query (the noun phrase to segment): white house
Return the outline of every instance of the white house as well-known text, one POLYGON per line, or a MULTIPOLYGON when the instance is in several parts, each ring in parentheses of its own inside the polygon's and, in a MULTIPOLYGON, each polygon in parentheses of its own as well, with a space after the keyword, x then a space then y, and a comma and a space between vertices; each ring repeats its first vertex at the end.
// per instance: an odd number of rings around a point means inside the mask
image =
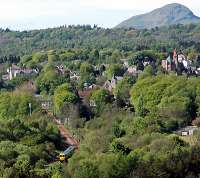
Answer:
POLYGON ((11 80, 16 77, 20 75, 27 75, 36 74, 39 72, 35 69, 33 69, 21 68, 15 65, 13 65, 7 69, 7 72, 9 76, 9 80, 11 80))
POLYGON ((182 62, 184 66, 187 70, 190 66, 191 64, 191 61, 186 59, 182 59, 184 60, 182 62))
POLYGON ((194 134, 194 132, 199 128, 196 126, 188 126, 186 127, 181 129, 175 132, 179 135, 182 136, 190 136, 194 134))
POLYGON ((123 62, 123 64, 125 67, 129 67, 129 59, 120 59, 121 62, 123 62))
POLYGON ((130 74, 136 74, 137 72, 137 67, 135 66, 130 66, 129 68, 128 66, 127 72, 130 74))
POLYGON ((184 62, 182 61, 187 59, 186 58, 183 54, 179 54, 178 57, 178 62, 180 63, 184 62))
POLYGON ((70 79, 75 80, 80 80, 80 76, 77 72, 73 71, 70 71, 70 79))

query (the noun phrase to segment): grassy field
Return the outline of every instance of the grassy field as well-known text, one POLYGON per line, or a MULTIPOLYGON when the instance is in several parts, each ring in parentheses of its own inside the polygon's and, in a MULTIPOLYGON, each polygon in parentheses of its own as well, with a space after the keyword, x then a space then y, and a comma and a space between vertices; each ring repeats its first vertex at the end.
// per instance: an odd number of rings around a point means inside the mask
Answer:
POLYGON ((193 136, 180 136, 180 138, 191 145, 195 145, 197 142, 196 138, 193 136))

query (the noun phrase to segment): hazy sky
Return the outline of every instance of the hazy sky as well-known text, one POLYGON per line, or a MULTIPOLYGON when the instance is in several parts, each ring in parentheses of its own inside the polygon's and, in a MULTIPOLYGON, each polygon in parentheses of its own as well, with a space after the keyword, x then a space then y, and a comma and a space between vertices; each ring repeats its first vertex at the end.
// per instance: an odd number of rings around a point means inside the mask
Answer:
POLYGON ((135 0, 0 0, 0 27, 6 28, 7 27, 19 30, 36 29, 50 27, 55 27, 61 25, 68 24, 97 24, 102 27, 112 27, 116 25, 122 21, 134 15, 148 12, 154 9, 170 3, 180 3, 189 7, 196 15, 200 16, 200 0, 135 0))

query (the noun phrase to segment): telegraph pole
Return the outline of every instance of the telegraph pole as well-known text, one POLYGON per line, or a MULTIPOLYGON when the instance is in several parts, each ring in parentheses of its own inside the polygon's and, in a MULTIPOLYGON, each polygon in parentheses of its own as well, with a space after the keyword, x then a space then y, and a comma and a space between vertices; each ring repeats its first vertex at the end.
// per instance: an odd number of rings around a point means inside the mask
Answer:
POLYGON ((30 115, 31 117, 32 111, 32 105, 33 104, 29 103, 29 107, 30 115))

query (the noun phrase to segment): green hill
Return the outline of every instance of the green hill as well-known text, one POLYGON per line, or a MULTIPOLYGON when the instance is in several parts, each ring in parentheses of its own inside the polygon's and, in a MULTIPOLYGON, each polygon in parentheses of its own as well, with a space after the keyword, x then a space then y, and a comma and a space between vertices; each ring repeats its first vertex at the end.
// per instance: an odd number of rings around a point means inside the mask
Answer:
POLYGON ((156 9, 151 12, 144 14, 135 16, 121 23, 116 27, 119 28, 134 28, 138 29, 151 28, 163 26, 168 26, 170 25, 181 24, 200 23, 200 18, 194 15, 192 11, 188 8, 180 4, 174 3, 165 6, 161 8, 156 9))
POLYGON ((22 56, 26 54, 30 54, 34 52, 46 51, 51 50, 57 50, 77 48, 86 49, 99 49, 108 48, 117 49, 123 51, 135 51, 148 49, 155 50, 163 51, 164 50, 169 52, 175 48, 180 48, 185 49, 191 47, 193 47, 199 51, 200 37, 200 25, 174 25, 167 27, 163 27, 152 29, 145 30, 119 29, 113 29, 93 28, 89 26, 73 26, 65 27, 65 26, 57 28, 40 30, 26 31, 21 32, 17 31, 0 30, 0 56, 18 55, 22 56))

